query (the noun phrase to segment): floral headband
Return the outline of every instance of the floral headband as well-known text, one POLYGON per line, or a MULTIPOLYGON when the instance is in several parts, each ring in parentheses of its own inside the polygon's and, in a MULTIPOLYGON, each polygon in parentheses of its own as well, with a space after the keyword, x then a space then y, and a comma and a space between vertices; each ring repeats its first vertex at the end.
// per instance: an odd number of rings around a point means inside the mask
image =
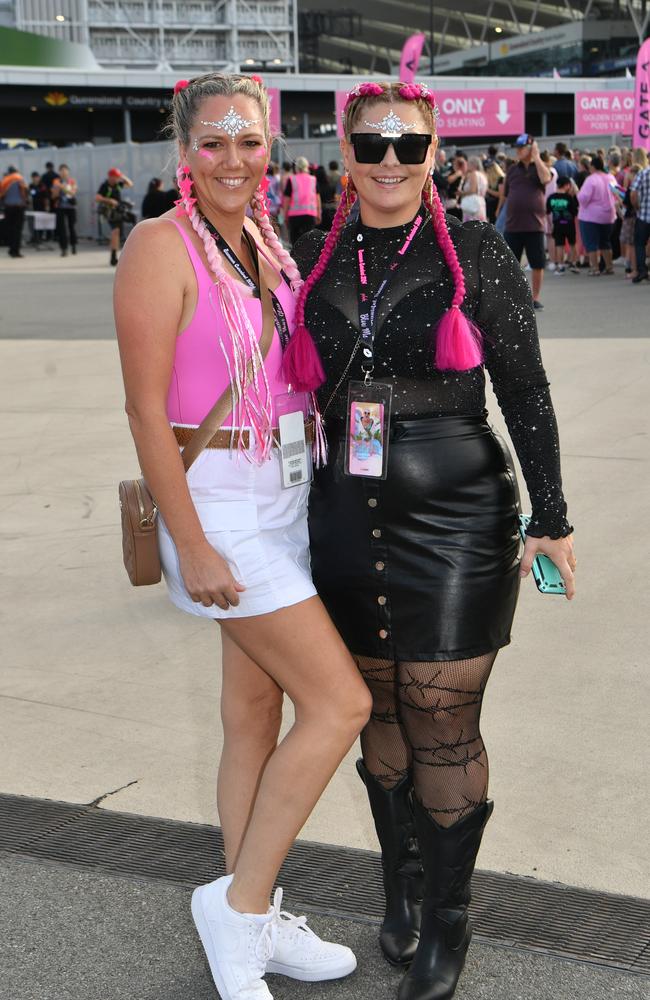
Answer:
MULTIPOLYGON (((400 84, 398 88, 397 94, 404 100, 424 100, 430 105, 435 119, 440 115, 433 92, 426 84, 400 84)), ((386 94, 385 88, 376 83, 368 82, 369 83, 356 84, 347 95, 345 106, 342 114, 344 115, 351 103, 359 98, 379 97, 386 94)))

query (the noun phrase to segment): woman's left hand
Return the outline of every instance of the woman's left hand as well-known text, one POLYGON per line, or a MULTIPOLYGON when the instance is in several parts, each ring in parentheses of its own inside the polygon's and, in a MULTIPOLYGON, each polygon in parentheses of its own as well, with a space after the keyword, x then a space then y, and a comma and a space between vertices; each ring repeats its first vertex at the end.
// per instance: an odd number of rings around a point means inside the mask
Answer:
POLYGON ((527 536, 520 568, 520 577, 526 577, 530 572, 535 557, 539 552, 549 557, 560 572, 566 589, 566 600, 572 600, 576 593, 575 581, 576 559, 573 546, 573 534, 562 538, 552 539, 548 536, 539 538, 527 536))

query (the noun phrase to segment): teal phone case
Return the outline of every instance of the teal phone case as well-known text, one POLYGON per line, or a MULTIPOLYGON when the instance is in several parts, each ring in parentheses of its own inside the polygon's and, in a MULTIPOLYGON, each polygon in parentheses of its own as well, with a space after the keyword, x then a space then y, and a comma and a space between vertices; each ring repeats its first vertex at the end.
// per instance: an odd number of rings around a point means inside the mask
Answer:
MULTIPOLYGON (((541 593, 562 595, 566 595, 566 589, 559 571, 550 558, 543 554, 538 554, 533 561, 532 572, 537 588, 541 593)), ((530 521, 530 517, 526 515, 519 515, 519 529, 522 540, 527 541, 526 529, 530 521)))

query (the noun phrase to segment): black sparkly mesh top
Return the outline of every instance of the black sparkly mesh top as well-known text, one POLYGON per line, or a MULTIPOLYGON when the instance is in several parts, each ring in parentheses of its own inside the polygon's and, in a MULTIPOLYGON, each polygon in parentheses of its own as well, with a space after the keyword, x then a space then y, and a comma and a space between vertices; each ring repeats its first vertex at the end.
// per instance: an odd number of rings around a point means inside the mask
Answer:
MULTIPOLYGON (((528 534, 556 538, 570 533, 562 489, 558 432, 547 379, 541 359, 534 311, 528 283, 509 248, 490 223, 464 222, 446 217, 465 277, 467 292, 463 307, 483 332, 485 364, 521 464, 533 509, 528 534)), ((415 240, 377 307, 375 347, 375 380, 393 383, 393 418, 412 419, 451 414, 478 415, 485 413, 485 378, 483 366, 464 372, 442 372, 435 368, 431 344, 432 332, 453 298, 452 281, 429 219, 415 240)), ((345 420, 348 379, 362 379, 355 247, 356 223, 347 222, 324 277, 314 287, 307 302, 306 323, 321 354, 327 378, 318 395, 324 419, 345 420)), ((385 229, 362 227, 369 294, 373 294, 410 228, 411 224, 385 229)), ((299 240, 292 252, 302 275, 307 277, 318 259, 326 234, 314 229, 299 240)))

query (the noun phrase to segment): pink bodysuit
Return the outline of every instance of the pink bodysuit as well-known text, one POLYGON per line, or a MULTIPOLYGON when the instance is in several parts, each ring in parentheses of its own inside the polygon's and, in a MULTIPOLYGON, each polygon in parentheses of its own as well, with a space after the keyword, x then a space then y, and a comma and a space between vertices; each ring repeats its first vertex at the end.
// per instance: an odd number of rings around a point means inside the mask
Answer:
MULTIPOLYGON (((177 336, 174 363, 167 400, 167 415, 171 423, 197 426, 228 386, 230 380, 218 337, 220 333, 232 360, 229 332, 225 329, 214 288, 214 277, 204 263, 186 231, 179 223, 174 222, 184 241, 195 272, 198 291, 196 308, 188 326, 177 336), (215 308, 209 303, 211 293, 215 308)), ((287 391, 287 383, 282 374, 282 348, 277 329, 264 364, 273 398, 287 391)), ((283 279, 274 294, 284 309, 290 332, 293 328, 295 303, 292 291, 283 279)), ((242 296, 243 301, 257 336, 261 334, 261 304, 259 299, 242 296)), ((232 426, 230 414, 222 426, 232 426)))

